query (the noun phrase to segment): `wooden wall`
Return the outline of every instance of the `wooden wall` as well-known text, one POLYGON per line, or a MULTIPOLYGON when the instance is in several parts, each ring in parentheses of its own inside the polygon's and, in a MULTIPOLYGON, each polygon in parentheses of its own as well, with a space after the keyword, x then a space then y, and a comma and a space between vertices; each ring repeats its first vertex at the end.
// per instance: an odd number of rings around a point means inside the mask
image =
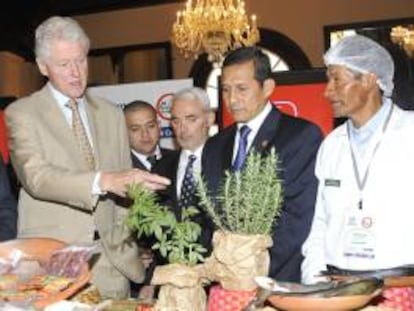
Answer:
MULTIPOLYGON (((323 26, 327 25, 414 17, 414 0, 288 0, 245 0, 248 13, 258 15, 258 27, 273 29, 282 33, 297 43, 307 55, 314 67, 322 66, 321 56, 324 50, 323 26)), ((151 7, 123 10, 84 15, 75 17, 85 29, 91 38, 92 42, 92 48, 105 48, 168 41, 170 37, 170 29, 175 19, 176 10, 183 8, 183 3, 174 3, 151 7)), ((41 80, 36 77, 37 72, 34 64, 26 64, 21 60, 16 61, 16 57, 0 53, 0 96, 9 95, 22 96, 37 88, 41 80)), ((186 60, 173 48, 173 78, 184 78, 188 76, 193 60, 186 60)))

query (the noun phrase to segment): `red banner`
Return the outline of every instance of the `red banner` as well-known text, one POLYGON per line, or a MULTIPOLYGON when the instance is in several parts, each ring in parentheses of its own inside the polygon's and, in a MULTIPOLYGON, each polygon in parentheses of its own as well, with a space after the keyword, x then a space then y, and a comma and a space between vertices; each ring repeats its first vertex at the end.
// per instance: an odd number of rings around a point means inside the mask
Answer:
MULTIPOLYGON (((330 103, 324 98, 323 94, 326 83, 305 83, 303 84, 277 85, 270 99, 280 110, 290 115, 300 117, 308 120, 316 124, 321 128, 322 132, 326 135, 333 129, 333 118, 332 109, 330 103)), ((225 106, 227 105, 222 105, 221 109, 222 113, 223 128, 233 123, 231 115, 225 106)))
POLYGON ((4 115, 4 111, 0 109, 0 151, 4 162, 8 164, 9 158, 8 146, 7 139, 7 129, 5 124, 4 115))

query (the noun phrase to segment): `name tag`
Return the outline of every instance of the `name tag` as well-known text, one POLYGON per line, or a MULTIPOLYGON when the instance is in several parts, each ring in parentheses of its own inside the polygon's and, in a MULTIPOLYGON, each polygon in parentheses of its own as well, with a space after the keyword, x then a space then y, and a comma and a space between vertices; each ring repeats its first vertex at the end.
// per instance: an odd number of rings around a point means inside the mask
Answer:
POLYGON ((341 180, 340 182, 340 180, 332 179, 325 179, 325 186, 336 187, 340 187, 341 180))

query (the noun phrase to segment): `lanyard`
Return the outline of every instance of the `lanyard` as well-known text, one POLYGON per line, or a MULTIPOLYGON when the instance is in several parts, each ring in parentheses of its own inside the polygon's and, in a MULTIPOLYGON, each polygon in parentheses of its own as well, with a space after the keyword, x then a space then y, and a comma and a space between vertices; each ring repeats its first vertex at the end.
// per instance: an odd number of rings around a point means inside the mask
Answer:
POLYGON ((360 194, 360 199, 358 203, 358 208, 361 210, 363 207, 363 203, 362 194, 366 184, 370 170, 370 166, 373 161, 375 155, 382 141, 384 135, 388 126, 393 110, 393 104, 391 107, 383 126, 381 135, 376 144, 369 159, 367 167, 364 176, 361 177, 359 173, 357 164, 354 152, 352 146, 350 138, 350 126, 347 122, 347 130, 348 138, 352 160, 354 174, 360 194))

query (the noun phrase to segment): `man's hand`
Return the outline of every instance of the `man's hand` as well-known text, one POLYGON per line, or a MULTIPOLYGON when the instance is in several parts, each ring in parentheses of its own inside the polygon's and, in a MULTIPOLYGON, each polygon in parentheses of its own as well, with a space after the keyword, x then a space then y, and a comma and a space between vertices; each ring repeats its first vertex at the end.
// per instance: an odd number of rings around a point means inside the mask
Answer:
POLYGON ((170 180, 167 178, 141 170, 137 169, 132 169, 130 170, 121 171, 115 172, 102 172, 100 179, 99 184, 101 191, 106 192, 110 192, 118 195, 124 197, 126 196, 127 189, 127 185, 132 184, 141 184, 148 189, 153 190, 158 190, 163 189, 170 184, 170 180))

